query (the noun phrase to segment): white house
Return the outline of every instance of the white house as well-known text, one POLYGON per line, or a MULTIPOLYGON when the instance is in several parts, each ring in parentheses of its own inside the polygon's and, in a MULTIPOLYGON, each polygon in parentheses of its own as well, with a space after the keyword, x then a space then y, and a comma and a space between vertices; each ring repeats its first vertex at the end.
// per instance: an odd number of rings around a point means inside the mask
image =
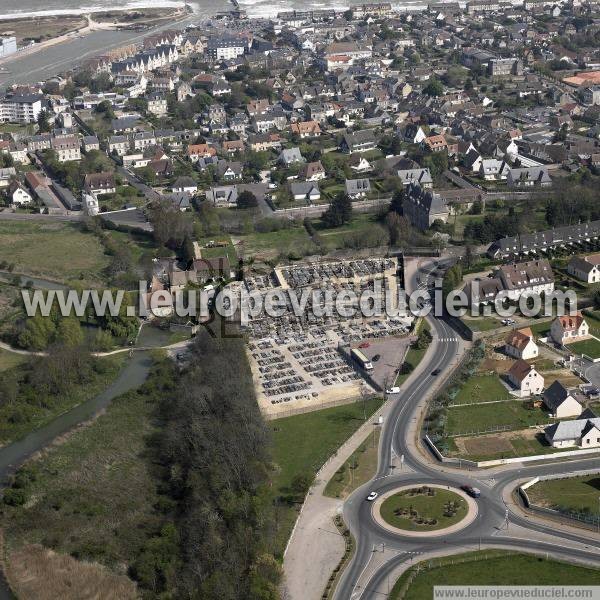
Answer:
POLYGON ((544 379, 533 366, 519 358, 511 367, 507 374, 508 381, 514 386, 515 390, 519 396, 524 397, 541 394, 544 388, 544 379))
POLYGON ((543 399, 544 404, 551 413, 554 418, 561 418, 576 417, 580 416, 583 410, 582 406, 560 381, 556 380, 549 388, 544 391, 543 399))
POLYGON ((294 200, 305 200, 310 203, 318 201, 320 199, 321 195, 318 183, 314 182, 293 182, 290 187, 291 192, 294 200))
POLYGON ((600 447, 600 418, 595 417, 565 421, 561 421, 546 428, 545 433, 546 439, 551 446, 555 448, 578 447, 582 449, 600 447))
POLYGON ((550 337, 558 344, 563 345, 584 339, 589 336, 589 326, 579 310, 577 314, 572 316, 568 315, 557 317, 553 322, 550 331, 550 337))
POLYGON ((100 211, 98 200, 94 194, 84 192, 82 196, 83 202, 83 210, 86 215, 90 216, 94 216, 98 215, 100 211))
POLYGON ((11 204, 19 206, 30 204, 33 200, 31 195, 22 185, 17 182, 13 182, 9 187, 8 192, 8 196, 10 200, 11 204))
POLYGON ((509 168, 506 162, 493 158, 488 159, 482 159, 480 165, 479 172, 480 176, 489 181, 495 180, 506 179, 508 170, 509 168))
POLYGON ((180 176, 173 184, 172 189, 173 193, 186 193, 192 195, 196 194, 198 188, 196 183, 194 179, 190 177, 186 176, 180 176))
POLYGON ((418 144, 422 142, 427 136, 421 126, 417 124, 409 124, 404 131, 404 141, 414 144, 418 144))
POLYGON ((567 266, 567 270, 569 274, 578 279, 587 283, 596 283, 600 282, 600 253, 583 257, 573 257, 569 262, 567 266))
POLYGON ((538 357, 539 352, 538 346, 534 340, 532 332, 530 328, 525 328, 517 330, 513 330, 508 336, 505 341, 505 353, 515 359, 528 360, 538 357))
POLYGON ((554 278, 551 266, 546 259, 539 259, 526 262, 509 264, 500 266, 496 271, 495 276, 499 278, 507 295, 510 300, 517 300, 524 294, 529 294, 538 295, 551 293, 554 289, 554 278))
POLYGON ((52 141, 51 146, 56 153, 59 162, 77 161, 81 160, 80 145, 79 139, 74 135, 68 135, 66 136, 55 137, 52 141))

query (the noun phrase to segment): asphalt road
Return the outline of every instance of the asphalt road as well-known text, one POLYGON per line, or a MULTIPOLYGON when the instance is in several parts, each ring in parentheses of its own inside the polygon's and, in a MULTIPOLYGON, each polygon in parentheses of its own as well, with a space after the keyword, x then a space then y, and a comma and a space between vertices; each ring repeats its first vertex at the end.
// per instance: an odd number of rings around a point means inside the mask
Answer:
MULTIPOLYGON (((600 564, 600 538, 584 531, 559 529, 553 523, 522 516, 505 503, 504 492, 517 486, 517 481, 544 474, 566 473, 598 467, 598 457, 575 461, 509 466, 493 470, 466 470, 452 469, 426 458, 413 443, 415 422, 422 398, 428 394, 436 379, 431 373, 434 369, 442 369, 441 378, 453 368, 461 346, 455 332, 442 319, 431 319, 434 349, 425 356, 429 362, 424 377, 416 378, 397 401, 381 430, 378 470, 374 478, 351 495, 344 504, 343 516, 357 543, 356 551, 337 588, 335 596, 337 600, 380 599, 394 581, 399 565, 411 563, 419 554, 465 551, 494 546, 550 553, 566 559, 579 560, 600 564), (461 530, 447 535, 427 538, 413 538, 393 534, 379 526, 372 517, 372 503, 364 501, 370 491, 377 491, 380 495, 401 485, 434 483, 456 487, 469 484, 482 490, 478 502, 478 515, 474 522, 461 530), (554 543, 548 541, 548 536, 554 536, 554 543), (371 560, 379 566, 370 566, 371 560), (378 562, 372 559, 378 554, 378 562)), ((417 286, 416 276, 412 283, 413 289, 417 286)))

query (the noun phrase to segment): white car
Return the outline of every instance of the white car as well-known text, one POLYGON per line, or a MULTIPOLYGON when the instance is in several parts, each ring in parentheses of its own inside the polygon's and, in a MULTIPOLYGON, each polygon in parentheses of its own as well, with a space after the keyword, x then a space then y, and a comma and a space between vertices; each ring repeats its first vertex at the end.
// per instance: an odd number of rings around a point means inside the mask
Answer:
POLYGON ((395 386, 386 390, 386 394, 396 394, 400 392, 400 387, 396 386, 395 386))
POLYGON ((372 491, 367 497, 367 501, 373 501, 378 497, 378 493, 374 491, 372 491))

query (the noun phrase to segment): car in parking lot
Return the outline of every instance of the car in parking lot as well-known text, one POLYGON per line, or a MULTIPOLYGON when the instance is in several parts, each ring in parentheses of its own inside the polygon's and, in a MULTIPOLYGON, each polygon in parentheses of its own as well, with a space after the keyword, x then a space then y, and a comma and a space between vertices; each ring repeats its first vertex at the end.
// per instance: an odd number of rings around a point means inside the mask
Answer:
POLYGON ((375 362, 380 361, 378 360, 382 357, 380 357, 380 354, 376 354, 372 357, 372 361, 375 362))
POLYGON ((371 345, 370 344, 369 342, 362 342, 358 347, 362 349, 367 348, 371 345))
POLYGON ((395 394, 400 392, 400 387, 398 386, 394 386, 386 390, 386 393, 389 394, 395 394))
POLYGON ((460 489, 467 493, 467 494, 473 498, 478 498, 482 495, 480 489, 473 487, 469 485, 462 485, 460 489))
POLYGON ((370 492, 366 499, 368 501, 373 501, 378 497, 378 493, 374 491, 370 492))

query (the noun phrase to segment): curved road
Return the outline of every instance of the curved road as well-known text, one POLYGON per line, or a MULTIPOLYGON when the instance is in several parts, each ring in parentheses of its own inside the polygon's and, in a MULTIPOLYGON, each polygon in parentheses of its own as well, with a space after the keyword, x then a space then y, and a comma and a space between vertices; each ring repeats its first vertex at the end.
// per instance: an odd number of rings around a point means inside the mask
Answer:
MULTIPOLYGON (((502 547, 551 554, 569 560, 600 564, 600 536, 571 528, 561 528, 550 522, 526 517, 506 503, 518 481, 544 474, 567 473, 598 467, 598 457, 564 462, 505 466, 494 469, 461 470, 436 462, 420 450, 417 444, 419 418, 425 405, 423 401, 442 375, 432 376, 432 371, 439 368, 444 375, 452 370, 461 351, 461 344, 450 326, 441 318, 429 318, 433 336, 432 348, 425 356, 426 363, 425 376, 413 380, 396 402, 381 430, 378 469, 374 478, 351 495, 344 504, 344 518, 357 543, 356 552, 341 579, 335 594, 336 600, 378 599, 385 595, 401 571, 409 566, 415 556, 449 554, 481 548, 502 547), (369 491, 377 491, 380 495, 398 486, 412 484, 434 483, 457 487, 468 483, 482 490, 478 501, 478 515, 474 522, 457 532, 442 536, 426 538, 412 538, 391 533, 377 524, 372 515, 372 503, 364 501, 369 491)), ((415 290, 417 282, 415 274, 412 283, 415 290)), ((421 273, 432 273, 430 268, 421 273)))

